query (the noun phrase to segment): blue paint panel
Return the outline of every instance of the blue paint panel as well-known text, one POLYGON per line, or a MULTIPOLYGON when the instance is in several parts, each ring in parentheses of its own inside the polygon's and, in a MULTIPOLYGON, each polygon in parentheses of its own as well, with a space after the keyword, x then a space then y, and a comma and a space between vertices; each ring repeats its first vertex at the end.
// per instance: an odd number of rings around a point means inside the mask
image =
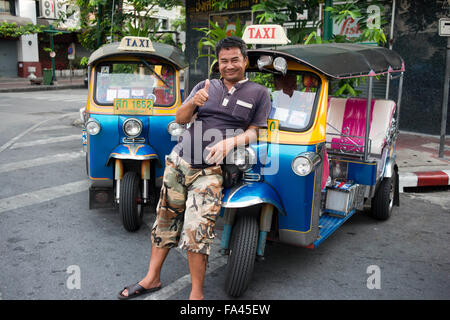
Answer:
POLYGON ((113 179, 113 166, 106 166, 108 158, 111 152, 119 143, 118 121, 118 117, 114 115, 105 115, 91 114, 90 117, 95 119, 101 124, 101 131, 96 136, 89 135, 88 138, 89 168, 90 177, 95 178, 104 178, 113 179))
POLYGON ((236 205, 238 207, 244 207, 248 206, 248 203, 256 199, 262 199, 262 203, 270 203, 277 207, 280 212, 284 213, 283 207, 278 194, 269 184, 262 182, 253 182, 251 183, 247 183, 236 190, 236 192, 234 188, 230 189, 225 189, 224 194, 222 201, 224 203, 236 205), (230 194, 233 194, 231 198, 230 199, 230 194))
POLYGON ((319 226, 321 226, 320 233, 320 238, 313 243, 315 248, 319 245, 333 233, 347 220, 355 213, 355 210, 353 210, 345 217, 339 217, 329 216, 325 214, 320 217, 319 222, 319 226))
POLYGON ((369 185, 374 185, 376 182, 376 178, 377 164, 370 164, 356 163, 348 162, 348 170, 347 179, 351 180, 358 184, 369 185))
POLYGON ((301 153, 308 151, 316 152, 316 146, 283 145, 269 144, 268 156, 271 161, 270 169, 268 165, 264 170, 265 180, 276 190, 280 197, 286 211, 286 215, 279 215, 279 229, 287 229, 305 232, 310 230, 311 226, 312 203, 313 197, 315 172, 310 173, 308 176, 302 177, 295 174, 291 167, 292 160, 301 153), (268 171, 272 171, 270 175, 268 171))

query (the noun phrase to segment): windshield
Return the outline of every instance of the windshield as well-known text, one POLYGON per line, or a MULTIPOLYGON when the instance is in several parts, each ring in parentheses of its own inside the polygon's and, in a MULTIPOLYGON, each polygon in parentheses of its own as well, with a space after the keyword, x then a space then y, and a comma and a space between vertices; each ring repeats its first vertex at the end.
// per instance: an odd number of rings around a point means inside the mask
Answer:
POLYGON ((95 85, 95 102, 101 105, 112 105, 115 99, 154 99, 154 105, 163 106, 171 106, 175 101, 175 71, 170 65, 162 64, 152 64, 136 62, 106 62, 96 66, 95 85))
POLYGON ((272 107, 269 115, 269 119, 275 119, 279 121, 279 128, 285 130, 304 131, 310 127, 310 121, 315 109, 315 102, 320 90, 320 78, 312 73, 288 73, 284 76, 280 74, 276 74, 255 72, 250 72, 248 76, 250 80, 257 82, 267 87, 271 92, 272 107))

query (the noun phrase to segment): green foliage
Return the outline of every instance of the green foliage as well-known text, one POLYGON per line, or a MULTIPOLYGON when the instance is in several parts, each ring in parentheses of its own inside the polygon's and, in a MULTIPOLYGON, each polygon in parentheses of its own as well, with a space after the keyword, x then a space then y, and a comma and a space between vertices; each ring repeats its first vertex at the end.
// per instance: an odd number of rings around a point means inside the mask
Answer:
MULTIPOLYGON (((336 23, 340 24, 350 17, 356 21, 360 25, 361 36, 354 39, 348 39, 344 36, 340 35, 336 35, 329 41, 325 41, 319 36, 315 32, 311 32, 306 39, 305 44, 315 44, 329 42, 374 42, 380 45, 386 44, 386 37, 383 30, 383 26, 387 23, 385 18, 382 14, 384 8, 381 1, 372 1, 369 3, 364 3, 360 2, 354 3, 348 3, 325 8, 325 10, 331 13, 331 17, 336 23), (377 16, 378 21, 374 21, 374 16, 370 6, 373 5, 377 6, 379 10, 380 16, 377 16)), ((362 91, 354 89, 360 85, 360 84, 365 82, 366 78, 355 78, 351 79, 345 79, 338 81, 336 86, 330 90, 334 96, 345 97, 351 96, 355 97, 360 95, 362 91)))
POLYGON ((253 72, 249 74, 249 80, 260 84, 264 86, 269 89, 274 90, 273 74, 269 73, 255 72, 253 72))
MULTIPOLYGON (((82 32, 78 34, 78 39, 81 45, 87 49, 94 50, 98 48, 99 41, 102 44, 113 41, 119 41, 123 36, 130 35, 148 37, 153 41, 169 43, 174 43, 171 36, 155 33, 159 26, 151 16, 156 12, 157 8, 169 9, 182 4, 182 0, 115 0, 113 8, 113 1, 107 0, 70 0, 70 3, 77 5, 80 9, 80 22, 82 32), (123 10, 124 7, 131 7, 132 10, 123 10)), ((183 28, 183 22, 184 18, 181 16, 175 28, 183 28)))
MULTIPOLYGON (((210 21, 210 28, 193 28, 196 30, 200 31, 204 33, 204 37, 199 40, 198 47, 198 55, 195 61, 195 71, 197 67, 198 59, 206 57, 209 57, 213 59, 211 63, 210 68, 212 67, 217 60, 217 58, 214 52, 217 42, 227 36, 227 29, 228 23, 222 29, 217 22, 210 21), (210 47, 213 53, 202 53, 204 47, 210 47)), ((237 18, 235 23, 236 27, 236 30, 232 32, 232 35, 239 37, 242 37, 243 33, 243 27, 240 22, 239 18, 237 18)))
POLYGON ((26 35, 40 33, 48 27, 41 25, 35 25, 31 23, 29 23, 24 26, 18 26, 15 22, 11 23, 3 22, 4 23, 0 23, 0 37, 6 37, 17 38, 23 35, 26 35))

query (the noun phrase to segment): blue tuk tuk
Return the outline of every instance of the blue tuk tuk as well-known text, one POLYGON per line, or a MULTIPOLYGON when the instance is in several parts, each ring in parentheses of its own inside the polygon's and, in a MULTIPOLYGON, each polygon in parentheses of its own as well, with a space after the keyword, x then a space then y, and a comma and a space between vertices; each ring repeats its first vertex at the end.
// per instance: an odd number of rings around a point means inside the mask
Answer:
MULTIPOLYGON (((382 220, 388 219, 394 207, 399 205, 398 170, 396 163, 395 145, 397 136, 404 68, 404 62, 398 54, 385 48, 360 44, 333 43, 329 44, 284 46, 248 50, 249 63, 247 69, 249 79, 266 84, 271 90, 273 107, 268 120, 267 129, 260 132, 258 141, 248 146, 237 158, 241 172, 240 183, 224 191, 222 216, 225 222, 221 241, 221 252, 228 257, 225 286, 227 293, 236 297, 244 293, 250 281, 256 259, 263 259, 266 240, 277 241, 287 244, 309 248, 316 248, 356 212, 363 210, 364 205, 370 206, 372 217, 382 220), (330 96, 330 83, 337 80, 368 77, 368 90, 366 98, 343 98, 330 96), (374 99, 372 93, 374 77, 383 75, 399 80, 397 102, 385 99, 374 99), (292 77, 295 82, 293 93, 290 97, 277 85, 276 78, 292 77)), ((253 26, 253 35, 258 35, 257 26, 253 26)))
POLYGON ((89 191, 89 209, 118 207, 125 230, 136 231, 141 225, 145 205, 156 205, 159 194, 158 187, 161 183, 164 167, 164 157, 171 151, 184 127, 175 123, 174 119, 176 111, 183 101, 183 93, 181 89, 180 74, 188 65, 184 59, 184 55, 178 48, 164 44, 151 42, 148 38, 136 37, 125 37, 119 42, 106 44, 91 54, 88 65, 89 83, 87 105, 80 113, 84 124, 83 139, 86 151, 86 168, 91 184, 89 191))

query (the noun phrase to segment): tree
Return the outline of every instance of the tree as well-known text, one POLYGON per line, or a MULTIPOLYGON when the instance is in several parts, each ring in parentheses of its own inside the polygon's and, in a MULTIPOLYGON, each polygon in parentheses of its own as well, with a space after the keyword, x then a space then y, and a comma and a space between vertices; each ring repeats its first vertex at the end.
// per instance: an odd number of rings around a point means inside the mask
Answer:
POLYGON ((87 49, 94 50, 106 42, 119 40, 126 35, 132 35, 149 37, 155 41, 171 41, 163 37, 162 35, 156 37, 155 32, 159 27, 158 22, 151 18, 158 8, 170 9, 175 6, 182 5, 181 0, 118 0, 114 1, 108 0, 71 0, 70 2, 80 8, 80 27, 82 31, 78 36, 81 45, 87 49))

